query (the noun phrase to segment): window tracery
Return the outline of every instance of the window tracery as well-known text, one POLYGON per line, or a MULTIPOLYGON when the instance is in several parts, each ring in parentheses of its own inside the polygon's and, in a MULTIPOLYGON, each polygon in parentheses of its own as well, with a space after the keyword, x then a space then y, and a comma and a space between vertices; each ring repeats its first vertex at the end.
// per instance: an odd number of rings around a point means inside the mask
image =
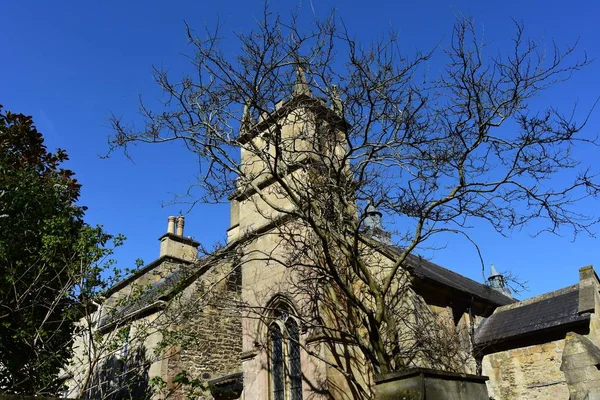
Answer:
POLYGON ((302 400, 302 376, 300 354, 300 330, 297 320, 286 310, 282 308, 276 310, 274 317, 269 326, 269 348, 271 380, 271 394, 273 400, 302 400))

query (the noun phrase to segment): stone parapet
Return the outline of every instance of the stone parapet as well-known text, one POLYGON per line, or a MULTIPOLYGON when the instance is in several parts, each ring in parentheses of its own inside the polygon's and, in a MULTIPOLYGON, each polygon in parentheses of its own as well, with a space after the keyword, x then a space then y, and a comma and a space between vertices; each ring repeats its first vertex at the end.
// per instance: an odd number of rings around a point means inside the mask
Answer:
POLYGON ((487 377, 467 374, 462 374, 423 368, 414 368, 399 372, 379 375, 375 377, 377 400, 395 400, 399 399, 414 400, 488 400, 489 398, 486 386, 487 377))

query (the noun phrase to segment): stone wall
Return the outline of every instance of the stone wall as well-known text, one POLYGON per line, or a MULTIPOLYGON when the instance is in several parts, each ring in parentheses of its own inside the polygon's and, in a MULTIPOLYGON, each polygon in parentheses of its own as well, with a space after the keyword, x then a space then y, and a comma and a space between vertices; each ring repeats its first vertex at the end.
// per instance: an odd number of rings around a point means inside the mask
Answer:
POLYGON ((201 317, 197 319, 197 325, 193 331, 197 336, 197 346, 181 350, 179 367, 188 372, 191 377, 206 380, 214 379, 224 375, 240 371, 241 367, 240 355, 241 351, 241 318, 228 310, 223 311, 216 308, 206 309, 201 317))
POLYGON ((588 400, 600 398, 600 349, 589 339, 573 332, 569 332, 566 337, 561 370, 564 372, 569 388, 571 400, 588 400))
POLYGON ((563 339, 538 345, 534 345, 495 353, 484 356, 483 362, 483 375, 489 376, 488 387, 490 397, 496 400, 522 400, 569 399, 569 392, 564 375, 560 369, 565 342, 563 339))
MULTIPOLYGON (((185 290, 181 298, 176 301, 170 313, 181 313, 183 324, 173 329, 172 339, 173 347, 172 354, 169 358, 167 375, 169 379, 184 371, 189 378, 205 382, 222 376, 241 371, 242 333, 240 310, 236 303, 239 298, 239 289, 234 276, 225 271, 227 267, 220 266, 215 268, 185 290)), ((177 392, 175 398, 184 398, 191 393, 189 386, 178 386, 171 383, 169 387, 177 392)), ((213 399, 209 394, 196 390, 193 397, 200 399, 213 399)))

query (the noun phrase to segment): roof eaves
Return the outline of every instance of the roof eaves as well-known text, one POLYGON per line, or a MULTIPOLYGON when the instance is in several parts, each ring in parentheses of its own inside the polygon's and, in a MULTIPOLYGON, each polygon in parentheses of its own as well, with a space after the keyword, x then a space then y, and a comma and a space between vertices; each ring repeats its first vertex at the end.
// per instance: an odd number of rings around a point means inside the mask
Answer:
MULTIPOLYGON (((166 307, 167 303, 174 295, 187 287, 210 268, 212 267, 214 261, 218 260, 222 256, 228 253, 228 250, 236 246, 226 246, 212 254, 199 260, 194 271, 187 276, 183 276, 178 280, 175 281, 172 285, 168 286, 164 292, 157 296, 151 296, 152 302, 147 305, 135 309, 129 313, 123 316, 117 316, 120 311, 125 309, 130 305, 126 304, 116 311, 112 316, 108 317, 108 323, 99 325, 100 332, 105 332, 113 328, 116 324, 145 316, 147 312, 159 309, 166 307)), ((162 280, 152 285, 157 287, 157 285, 166 284, 166 280, 162 280)), ((167 279, 172 275, 170 275, 164 279, 167 279)))
MULTIPOLYGON (((500 306, 516 302, 516 300, 508 297, 497 291, 491 292, 493 290, 487 286, 434 263, 430 261, 420 259, 420 257, 410 254, 407 266, 412 274, 423 280, 427 280, 437 285, 440 285, 451 290, 459 292, 476 298, 485 302, 490 302, 495 305, 500 306), (472 292, 467 289, 458 287, 427 276, 420 272, 412 263, 428 263, 453 275, 459 276, 475 285, 481 286, 481 290, 489 290, 491 294, 499 300, 492 299, 491 296, 487 297, 481 295, 481 294, 472 292)), ((394 246, 387 245, 366 237, 361 236, 361 240, 365 243, 375 248, 391 260, 395 260, 399 249, 394 246)))
POLYGON ((579 291, 576 284, 562 289, 541 295, 517 304, 497 308, 493 314, 482 322, 476 330, 475 341, 478 347, 485 348, 498 343, 534 336, 545 332, 556 331, 579 325, 584 322, 590 320, 590 314, 578 312, 579 291))
MULTIPOLYGON (((100 333, 104 333, 115 328, 118 324, 127 322, 132 320, 141 318, 143 316, 147 315, 148 312, 157 310, 162 309, 166 307, 166 302, 162 300, 158 300, 141 308, 135 310, 130 313, 125 315, 121 317, 114 318, 110 318, 108 322, 104 324, 99 325, 98 330, 100 333)), ((102 323, 102 320, 99 322, 102 323)))
POLYGON ((554 324, 537 329, 535 329, 522 333, 489 338, 482 340, 475 339, 475 347, 481 351, 493 346, 502 345, 518 339, 530 338, 544 333, 564 330, 565 332, 571 330, 576 327, 589 323, 592 315, 585 313, 567 322, 559 324, 554 324))

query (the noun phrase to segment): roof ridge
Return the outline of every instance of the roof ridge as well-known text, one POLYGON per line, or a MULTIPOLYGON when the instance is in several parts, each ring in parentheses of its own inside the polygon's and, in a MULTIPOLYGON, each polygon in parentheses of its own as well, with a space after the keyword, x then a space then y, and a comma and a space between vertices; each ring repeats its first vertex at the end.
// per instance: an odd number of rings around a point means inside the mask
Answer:
POLYGON ((440 265, 425 258, 419 255, 411 254, 409 254, 409 256, 421 258, 419 259, 437 267, 445 270, 455 275, 460 277, 471 281, 477 284, 487 287, 490 287, 484 283, 480 282, 461 274, 455 271, 440 265))

